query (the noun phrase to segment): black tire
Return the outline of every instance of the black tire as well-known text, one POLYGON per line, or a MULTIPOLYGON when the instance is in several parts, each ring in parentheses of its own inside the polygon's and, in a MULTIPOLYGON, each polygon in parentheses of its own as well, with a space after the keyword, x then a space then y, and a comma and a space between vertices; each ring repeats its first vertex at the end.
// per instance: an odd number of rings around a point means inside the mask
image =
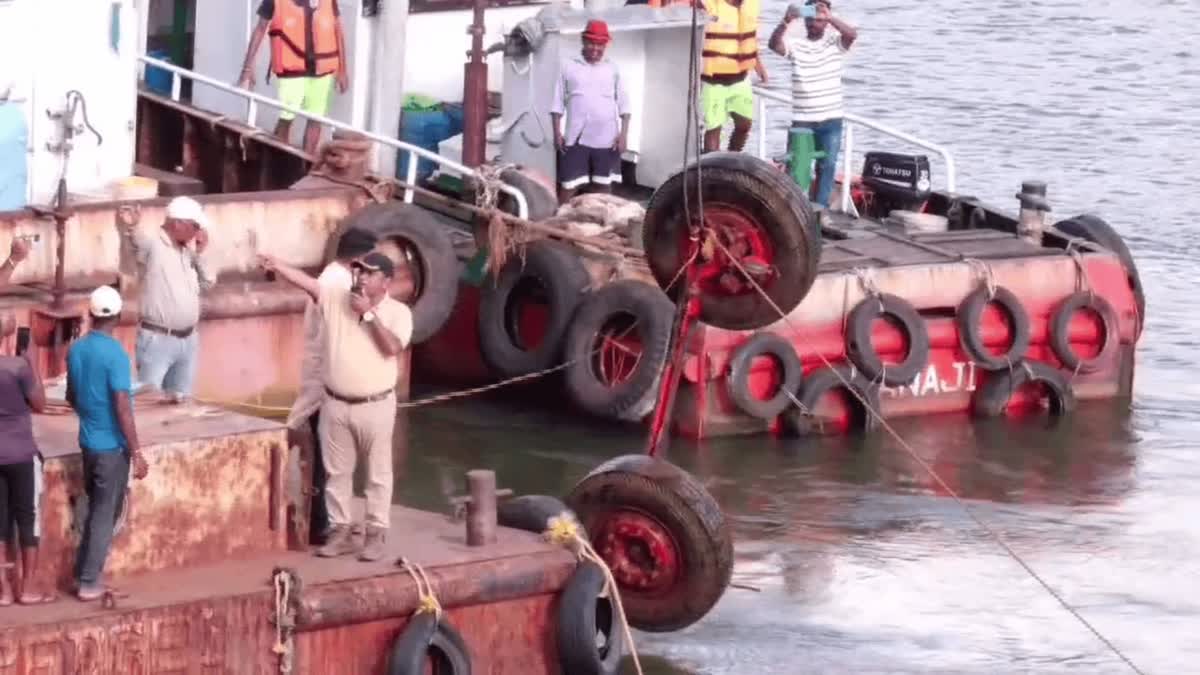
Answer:
MULTIPOLYGON (((521 167, 508 167, 501 172, 500 177, 503 182, 521 191, 527 200, 528 214, 527 219, 534 222, 545 220, 555 215, 559 207, 556 190, 551 179, 540 179, 521 167)), ((498 196, 498 205, 500 209, 513 215, 517 215, 516 201, 504 192, 498 196)))
POLYGON ((472 670, 469 650, 461 635, 449 624, 444 616, 439 622, 433 613, 415 613, 395 641, 389 654, 388 675, 424 675, 427 661, 433 660, 433 672, 439 675, 470 675, 472 670))
POLYGON ((913 306, 900 297, 888 293, 865 298, 850 311, 846 330, 847 352, 849 358, 868 381, 879 381, 888 386, 898 386, 912 381, 927 365, 930 351, 929 338, 924 320, 913 306), (897 321, 908 342, 908 353, 903 361, 896 365, 885 365, 872 343, 872 325, 874 320, 886 316, 897 321))
POLYGON ((989 374, 984 382, 974 393, 972 399, 972 413, 978 417, 997 417, 1003 415, 1012 396, 1019 388, 1031 382, 1043 383, 1048 391, 1051 414, 1057 417, 1071 412, 1077 406, 1072 386, 1066 374, 1044 363, 1033 361, 1007 371, 999 371, 989 374))
POLYGON ((848 365, 837 365, 814 370, 807 375, 797 394, 797 398, 804 408, 793 406, 783 414, 783 429, 788 435, 803 436, 821 432, 823 425, 822 421, 811 414, 822 397, 832 391, 840 389, 847 391, 849 400, 854 410, 852 429, 868 432, 877 428, 879 424, 877 414, 882 410, 879 389, 856 372, 848 365))
POLYGON ((541 534, 547 531, 550 519, 566 514, 574 518, 575 514, 558 498, 545 495, 523 495, 499 501, 497 508, 497 519, 500 526, 541 534))
POLYGON ((392 201, 384 203, 372 203, 348 216, 327 246, 326 259, 331 260, 341 233, 353 227, 365 230, 376 235, 382 244, 389 240, 400 247, 412 265, 416 286, 416 298, 405 300, 413 312, 413 344, 424 342, 442 328, 452 313, 457 298, 460 267, 448 226, 438 220, 429 212, 416 205, 392 201))
POLYGON ((962 350, 981 368, 989 371, 1004 370, 1024 359, 1030 345, 1031 333, 1030 320, 1019 299, 1013 292, 1003 287, 996 287, 994 296, 989 299, 987 286, 982 285, 966 297, 957 310, 956 319, 962 350), (994 355, 985 347, 981 333, 981 322, 984 308, 992 302, 1007 316, 1012 328, 1012 343, 1004 354, 994 355))
POLYGON ((579 515, 593 545, 609 565, 620 588, 622 602, 630 625, 644 631, 663 632, 680 630, 703 618, 721 597, 730 583, 733 564, 732 531, 714 498, 688 473, 666 461, 643 455, 625 455, 601 464, 575 486, 565 500, 579 515), (667 555, 673 555, 671 568, 660 566, 661 560, 651 554, 660 549, 637 543, 637 534, 617 534, 614 529, 631 518, 647 523, 668 540, 667 555), (625 583, 621 561, 614 557, 614 545, 650 552, 639 557, 640 572, 649 567, 650 588, 639 588, 625 583))
POLYGON ((485 279, 481 290, 477 320, 482 358, 494 375, 501 378, 511 378, 547 369, 559 364, 563 349, 563 340, 577 307, 590 286, 590 278, 578 256, 565 245, 552 240, 540 240, 527 245, 523 261, 519 255, 509 259, 495 279, 485 279), (544 302, 549 313, 545 332, 539 343, 527 349, 519 334, 519 303, 532 298, 538 302, 544 302))
POLYGON ((1139 272, 1131 252, 1121 236, 1104 220, 1096 216, 1088 214, 1082 214, 1056 223, 1055 228, 1068 235, 1085 239, 1108 249, 1116 254, 1125 269, 1135 300, 1138 312, 1136 335, 1140 336, 1144 324, 1146 304, 1144 292, 1139 272))
POLYGON ((619 672, 621 659, 627 647, 619 617, 611 600, 601 596, 605 587, 605 576, 603 570, 593 562, 583 560, 576 568, 558 600, 556 633, 560 664, 563 673, 574 675, 614 675, 619 672))
MULTIPOLYGON (((722 213, 737 214, 735 219, 755 224, 773 253, 767 264, 767 274, 757 281, 774 304, 786 314, 796 307, 808 293, 816 277, 822 242, 813 225, 815 218, 806 195, 781 172, 766 162, 744 153, 715 152, 703 155, 700 162, 701 184, 707 223, 713 226, 722 213)), ((643 234, 648 264, 658 284, 676 299, 681 298, 681 269, 687 259, 688 224, 683 206, 686 183, 692 211, 697 209, 695 194, 697 165, 692 165, 667 179, 653 194, 646 211, 643 234)), ((755 330, 780 320, 779 311, 754 288, 744 282, 736 293, 723 292, 710 285, 701 285, 701 321, 726 330, 755 330)), ((723 244, 730 246, 729 228, 721 228, 723 244)), ((735 268, 729 267, 733 275, 741 279, 735 268)), ((705 264, 703 257, 696 264, 705 264)))
POLYGON ((763 332, 754 335, 736 349, 731 359, 729 375, 726 380, 729 396, 742 412, 759 419, 772 420, 787 409, 792 403, 792 393, 799 389, 803 376, 802 364, 793 347, 787 340, 773 333, 763 332), (749 382, 752 362, 759 356, 766 356, 772 359, 782 376, 778 390, 772 398, 765 400, 758 399, 750 393, 749 382))
POLYGON ((669 351, 676 308, 661 290, 644 282, 628 279, 615 281, 589 294, 577 311, 565 340, 566 386, 569 396, 582 410, 599 417, 637 421, 649 413, 654 403, 655 390, 669 351), (609 331, 622 335, 627 331, 639 339, 641 353, 632 372, 611 386, 605 380, 598 342, 609 331))
POLYGON ((1118 322, 1116 312, 1108 302, 1098 295, 1085 292, 1078 292, 1069 296, 1059 305, 1051 319, 1050 328, 1050 345, 1054 353, 1068 371, 1087 374, 1098 370, 1111 359, 1119 344, 1118 322), (1104 333, 1103 342, 1096 356, 1090 359, 1082 359, 1073 349, 1070 342, 1069 328, 1071 319, 1075 313, 1082 310, 1094 311, 1102 320, 1104 333))

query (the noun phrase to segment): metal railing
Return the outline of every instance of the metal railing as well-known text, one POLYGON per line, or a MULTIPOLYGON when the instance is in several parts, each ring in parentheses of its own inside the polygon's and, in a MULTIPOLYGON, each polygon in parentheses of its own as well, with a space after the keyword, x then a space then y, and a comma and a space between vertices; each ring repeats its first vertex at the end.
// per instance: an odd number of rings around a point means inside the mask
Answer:
MULTIPOLYGON (((946 189, 953 193, 956 189, 956 172, 954 159, 948 149, 943 146, 929 142, 873 120, 850 113, 843 113, 844 124, 842 147, 842 160, 844 174, 848 177, 844 180, 841 195, 841 212, 849 213, 852 207, 848 176, 851 169, 851 160, 853 151, 854 125, 861 125, 902 141, 921 147, 939 155, 945 165, 946 179, 946 189)), ((758 131, 758 155, 761 159, 768 160, 767 149, 768 114, 767 99, 791 106, 792 99, 786 95, 756 86, 758 120, 754 123, 758 131)))
MULTIPOLYGON (((416 173, 419 158, 425 158, 449 170, 462 175, 473 175, 481 181, 486 179, 480 173, 462 164, 415 145, 360 129, 328 117, 307 112, 272 98, 235 86, 152 57, 142 55, 137 58, 143 64, 170 72, 172 77, 171 99, 180 102, 183 79, 188 79, 240 97, 247 101, 246 124, 255 128, 259 105, 263 105, 293 114, 304 119, 334 128, 356 133, 376 142, 407 153, 404 182, 406 186, 403 202, 413 203, 415 195, 416 173)), ((520 190, 506 184, 501 184, 498 189, 514 198, 518 217, 525 219, 529 216, 527 199, 520 190)))

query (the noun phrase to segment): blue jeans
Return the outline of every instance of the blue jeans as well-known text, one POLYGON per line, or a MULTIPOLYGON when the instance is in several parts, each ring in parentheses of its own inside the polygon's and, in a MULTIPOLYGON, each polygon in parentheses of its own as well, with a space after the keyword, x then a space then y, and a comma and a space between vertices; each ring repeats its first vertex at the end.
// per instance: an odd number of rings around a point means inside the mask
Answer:
POLYGON ((191 396, 196 368, 196 356, 198 348, 198 333, 195 329, 186 339, 143 329, 139 329, 136 339, 136 359, 138 382, 180 397, 191 396))
POLYGON ((88 508, 75 564, 75 578, 82 586, 98 585, 110 549, 117 517, 122 510, 130 471, 130 459, 128 453, 122 449, 104 452, 95 452, 84 448, 82 455, 84 487, 88 500, 88 508))
POLYGON ((813 130, 815 151, 824 152, 826 156, 816 161, 816 171, 815 192, 813 202, 822 207, 828 207, 835 180, 838 155, 840 151, 843 131, 843 121, 841 117, 817 122, 807 122, 793 121, 792 128, 808 128, 813 130))

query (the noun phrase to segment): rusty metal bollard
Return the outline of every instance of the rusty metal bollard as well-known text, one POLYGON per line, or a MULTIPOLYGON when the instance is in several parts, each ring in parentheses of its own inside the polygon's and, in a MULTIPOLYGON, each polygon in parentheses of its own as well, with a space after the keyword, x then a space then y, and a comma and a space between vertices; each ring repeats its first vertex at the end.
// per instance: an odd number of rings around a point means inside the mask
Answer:
POLYGON ((481 546, 496 542, 497 514, 496 476, 494 472, 489 470, 473 470, 466 473, 470 498, 467 503, 466 530, 467 545, 472 546, 481 546))

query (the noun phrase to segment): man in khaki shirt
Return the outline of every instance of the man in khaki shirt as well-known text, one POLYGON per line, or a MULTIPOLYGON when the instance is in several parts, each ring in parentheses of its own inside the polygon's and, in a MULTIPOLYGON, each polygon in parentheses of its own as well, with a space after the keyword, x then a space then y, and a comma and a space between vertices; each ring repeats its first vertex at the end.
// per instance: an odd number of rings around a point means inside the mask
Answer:
POLYGON ((409 346, 412 333, 412 314, 408 307, 387 295, 395 271, 391 259, 373 251, 351 265, 355 283, 350 290, 320 284, 304 272, 262 255, 261 265, 315 297, 324 323, 324 382, 326 397, 320 411, 319 431, 327 474, 326 501, 331 526, 327 542, 316 553, 327 558, 355 552, 351 520, 352 476, 359 451, 367 456, 366 534, 359 558, 367 562, 381 559, 389 527, 392 490, 392 440, 396 411, 395 385, 399 374, 398 356, 409 346))

